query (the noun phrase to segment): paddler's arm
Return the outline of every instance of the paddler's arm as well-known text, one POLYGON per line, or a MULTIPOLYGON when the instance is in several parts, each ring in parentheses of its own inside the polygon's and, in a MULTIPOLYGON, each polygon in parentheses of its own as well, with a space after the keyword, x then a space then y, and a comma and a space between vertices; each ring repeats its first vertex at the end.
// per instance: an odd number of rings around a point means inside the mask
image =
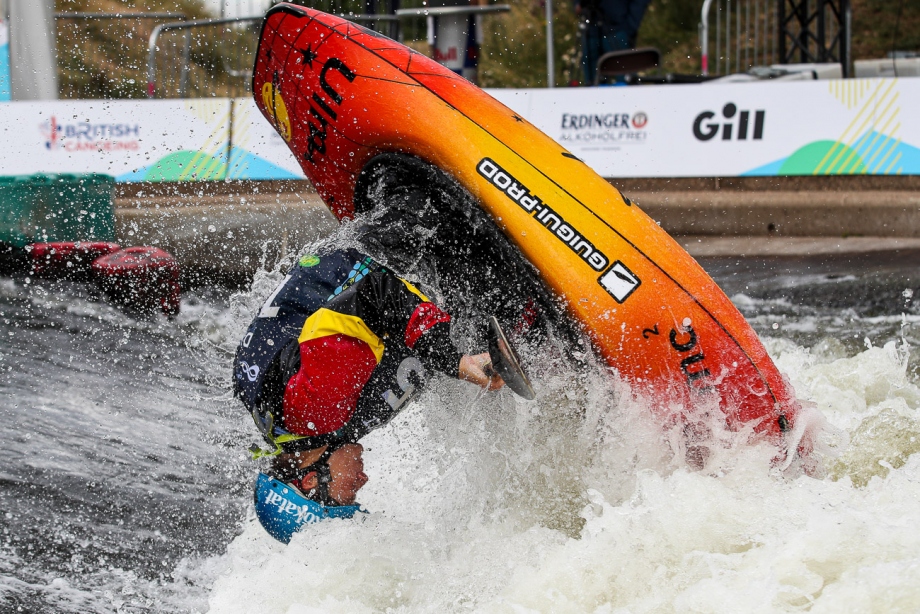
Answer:
POLYGON ((425 331, 415 344, 415 350, 425 362, 437 370, 462 380, 468 381, 488 390, 497 390, 505 385, 503 379, 491 368, 491 359, 488 353, 484 353, 475 355, 461 354, 455 350, 449 337, 450 327, 449 321, 438 323, 425 331))
POLYGON ((415 351, 427 367, 492 390, 499 388, 504 385, 500 377, 491 370, 488 354, 464 355, 457 351, 450 337, 451 316, 431 302, 413 285, 390 273, 374 272, 361 282, 353 297, 355 312, 376 334, 402 335, 406 347, 415 351))
POLYGON ((490 391, 499 389, 505 385, 504 380, 492 369, 490 356, 487 352, 475 355, 464 355, 460 361, 458 378, 475 384, 490 391))
POLYGON ((450 338, 451 316, 430 302, 421 301, 416 307, 406 326, 406 336, 407 346, 416 351, 426 365, 445 374, 470 382, 489 390, 496 390, 504 386, 503 379, 491 368, 491 359, 488 353, 473 355, 459 354, 450 338))

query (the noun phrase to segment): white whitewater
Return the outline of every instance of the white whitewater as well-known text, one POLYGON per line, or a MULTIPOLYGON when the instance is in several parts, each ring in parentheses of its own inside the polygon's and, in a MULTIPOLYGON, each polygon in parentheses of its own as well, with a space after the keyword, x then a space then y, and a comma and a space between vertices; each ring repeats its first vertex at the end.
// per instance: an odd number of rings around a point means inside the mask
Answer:
MULTIPOLYGON (((567 370, 560 357, 542 357, 548 368, 532 375, 539 394, 533 403, 516 398, 508 391, 484 396, 469 385, 442 379, 397 420, 365 439, 368 482, 359 499, 372 512, 358 522, 329 522, 307 528, 286 547, 270 538, 250 515, 225 555, 206 562, 216 577, 208 602, 212 614, 402 612, 913 612, 920 607, 920 455, 920 387, 908 368, 910 352, 902 338, 854 353, 830 337, 806 349, 777 332, 765 344, 801 399, 814 404, 813 422, 822 423, 821 447, 824 470, 819 478, 770 470, 771 448, 747 446, 724 432, 704 471, 691 471, 670 449, 676 437, 661 432, 640 401, 632 399, 626 386, 600 365, 583 374, 567 370)), ((273 280, 265 277, 246 301, 265 293, 273 280)), ((739 295, 735 301, 748 307, 757 301, 739 295)), ((807 319, 785 325, 813 328, 807 319)))

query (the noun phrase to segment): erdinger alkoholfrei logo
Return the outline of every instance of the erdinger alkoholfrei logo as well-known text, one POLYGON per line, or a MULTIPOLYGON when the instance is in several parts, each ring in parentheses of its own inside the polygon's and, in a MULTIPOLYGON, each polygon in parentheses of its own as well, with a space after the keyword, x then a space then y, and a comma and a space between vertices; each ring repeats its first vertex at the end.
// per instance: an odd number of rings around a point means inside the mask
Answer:
POLYGON ((594 143, 604 143, 617 144, 635 142, 644 142, 647 137, 646 127, 649 121, 648 115, 642 111, 631 113, 593 113, 581 114, 563 113, 561 119, 561 132, 560 141, 579 144, 594 143))
POLYGON ((727 141, 734 140, 762 140, 764 132, 765 118, 765 110, 739 110, 734 103, 729 102, 723 107, 721 115, 724 122, 715 121, 716 113, 708 110, 701 113, 695 118, 693 125, 693 133, 696 139, 704 142, 714 139, 721 131, 721 140, 727 141), (753 115, 753 127, 751 120, 753 115), (734 121, 737 116, 737 123, 734 121))
POLYGON ((39 127, 45 142, 45 148, 52 151, 61 149, 72 152, 85 151, 136 151, 140 149, 139 141, 140 129, 138 124, 114 123, 93 123, 88 121, 73 123, 60 123, 54 114, 49 119, 41 123, 39 127))

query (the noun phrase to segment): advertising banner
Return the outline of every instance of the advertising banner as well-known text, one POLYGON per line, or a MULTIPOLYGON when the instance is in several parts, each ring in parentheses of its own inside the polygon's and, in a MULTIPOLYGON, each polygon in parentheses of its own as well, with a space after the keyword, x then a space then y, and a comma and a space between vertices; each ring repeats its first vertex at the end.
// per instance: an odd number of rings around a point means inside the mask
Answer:
POLYGON ((192 100, 158 101, 152 104, 138 101, 62 100, 49 101, 12 102, 4 105, 0 120, 0 134, 7 145, 0 153, 0 171, 4 175, 43 173, 102 173, 114 176, 119 181, 171 181, 221 178, 227 157, 229 100, 192 100))
POLYGON ((15 102, 5 104, 0 119, 0 132, 8 146, 0 152, 0 175, 44 173, 102 173, 114 176, 117 181, 177 181, 243 179, 287 179, 304 177, 282 139, 261 116, 251 99, 234 100, 232 118, 230 99, 190 99, 145 101, 122 100, 114 101, 88 100, 79 101, 15 102))
POLYGON ((677 85, 541 90, 491 90, 491 94, 519 113, 605 177, 692 177, 769 175, 920 174, 920 114, 909 110, 920 108, 920 78, 768 83, 677 85))
POLYGON ((270 123, 264 118, 252 98, 234 99, 232 139, 232 155, 229 179, 306 179, 304 174, 287 144, 270 123))
MULTIPOLYGON (((492 95, 549 135, 605 177, 707 177, 858 174, 920 174, 920 114, 909 111, 920 107, 920 78, 771 83, 717 84, 514 90, 488 90, 492 95)), ((299 179, 305 176, 285 143, 257 109, 252 98, 230 99, 5 102, 0 118, 0 134, 8 145, 0 151, 0 175, 78 172, 98 172, 115 176, 118 181, 169 181, 243 179, 299 179)))

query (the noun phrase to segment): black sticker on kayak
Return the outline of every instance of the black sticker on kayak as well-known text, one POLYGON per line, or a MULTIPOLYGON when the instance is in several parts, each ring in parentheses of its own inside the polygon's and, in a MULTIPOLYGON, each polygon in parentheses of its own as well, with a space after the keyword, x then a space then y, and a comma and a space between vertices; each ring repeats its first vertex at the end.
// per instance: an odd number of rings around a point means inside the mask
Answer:
POLYGON ((581 235, 554 210, 490 158, 483 158, 476 170, 494 186, 506 194, 506 196, 530 214, 591 267, 597 271, 603 271, 609 261, 591 242, 581 235))
POLYGON ((619 303, 623 303, 641 283, 640 279, 633 273, 620 261, 616 261, 610 269, 603 275, 598 280, 601 286, 619 303))

